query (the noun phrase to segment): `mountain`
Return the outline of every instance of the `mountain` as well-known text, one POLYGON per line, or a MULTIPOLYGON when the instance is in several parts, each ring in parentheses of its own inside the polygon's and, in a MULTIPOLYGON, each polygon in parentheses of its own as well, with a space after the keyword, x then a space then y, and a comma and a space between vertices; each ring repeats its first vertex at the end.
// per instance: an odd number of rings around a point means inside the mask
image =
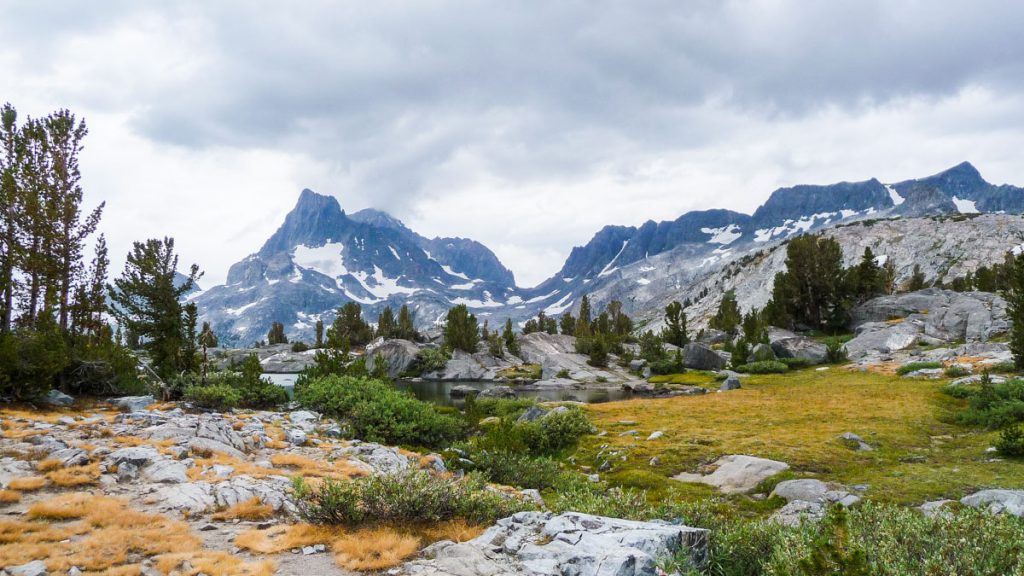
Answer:
MULTIPOLYGON (((334 311, 347 300, 362 303, 367 319, 373 319, 385 305, 410 304, 421 327, 434 326, 451 306, 462 303, 495 326, 509 317, 520 325, 541 311, 553 316, 578 307, 581 296, 589 294, 598 308, 614 298, 623 302, 626 312, 656 323, 664 305, 673 300, 696 299, 706 287, 715 302, 732 276, 759 278, 757 286, 740 283, 740 302, 754 303, 749 294, 763 295, 773 279, 747 273, 788 239, 810 231, 842 229, 854 224, 868 237, 874 222, 884 219, 919 220, 923 217, 984 212, 1015 214, 1024 213, 1024 188, 989 184, 970 163, 962 163, 938 174, 919 179, 887 184, 875 179, 826 185, 800 185, 778 189, 751 215, 725 210, 693 211, 670 221, 649 221, 639 226, 605 226, 584 246, 574 247, 560 271, 534 288, 516 288, 513 274, 482 243, 462 238, 424 238, 384 211, 368 209, 346 215, 335 198, 304 190, 284 222, 259 251, 230 267, 227 283, 193 296, 217 332, 244 345, 264 337, 272 321, 283 322, 289 335, 309 340, 316 320, 333 321, 334 311)), ((988 231, 995 256, 1021 243, 1015 218, 995 220, 999 226, 988 231)), ((924 219, 917 225, 941 240, 941 229, 954 221, 924 219)), ((891 238, 872 248, 884 257, 898 245, 908 245, 905 238, 891 238)), ((911 259, 952 256, 954 249, 934 254, 916 254, 908 247, 901 257, 911 259)), ((854 258, 864 248, 842 235, 849 244, 847 257, 854 258)), ((704 308, 696 306, 691 315, 699 325, 704 308)), ((936 267, 935 276, 949 275, 951 268, 936 267)), ((973 263, 968 250, 956 258, 973 263)), ((971 220, 958 233, 969 235, 971 220)))
POLYGON ((213 287, 196 297, 204 321, 210 321, 215 330, 230 340, 244 345, 264 338, 272 322, 282 322, 290 336, 309 339, 319 318, 329 325, 338 306, 350 300, 362 304, 366 317, 373 318, 388 304, 396 309, 407 302, 422 325, 434 322, 454 304, 465 303, 476 308, 500 307, 496 299, 514 289, 514 276, 489 249, 477 242, 460 238, 425 238, 409 230, 403 223, 380 211, 364 210, 347 216, 335 198, 303 190, 294 208, 286 216, 283 223, 258 251, 230 267, 225 285, 213 287))

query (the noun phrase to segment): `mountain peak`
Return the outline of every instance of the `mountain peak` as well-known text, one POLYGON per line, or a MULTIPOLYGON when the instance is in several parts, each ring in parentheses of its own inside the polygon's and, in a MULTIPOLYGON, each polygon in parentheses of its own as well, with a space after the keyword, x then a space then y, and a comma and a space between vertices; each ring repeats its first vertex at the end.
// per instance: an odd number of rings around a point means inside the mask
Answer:
POLYGON ((295 206, 292 211, 307 214, 321 212, 325 210, 335 210, 338 212, 343 212, 337 199, 332 196, 319 194, 308 188, 304 188, 301 192, 295 206))
POLYGON ((402 230, 407 228, 402 221, 392 216, 386 212, 372 208, 366 208, 350 214, 349 218, 354 221, 382 228, 397 229, 402 230))

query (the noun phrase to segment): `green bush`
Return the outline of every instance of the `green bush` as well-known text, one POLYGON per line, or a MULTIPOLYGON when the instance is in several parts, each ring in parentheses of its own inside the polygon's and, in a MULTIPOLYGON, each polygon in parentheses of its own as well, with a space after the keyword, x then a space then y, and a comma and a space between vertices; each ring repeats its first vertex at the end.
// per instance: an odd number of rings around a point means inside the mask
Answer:
POLYGON ((963 367, 958 365, 951 365, 945 369, 944 374, 946 377, 953 378, 957 378, 966 376, 970 375, 970 371, 963 367))
POLYGON ((462 422, 457 418, 439 413, 432 405, 418 400, 410 394, 396 390, 390 383, 364 377, 342 376, 327 376, 307 382, 304 386, 296 390, 295 399, 302 406, 329 416, 347 420, 355 436, 366 441, 433 447, 443 446, 462 436, 464 431, 462 422))
POLYGON ((675 354, 668 356, 656 361, 650 362, 649 366, 652 374, 657 375, 661 375, 685 373, 686 369, 684 365, 681 352, 678 349, 675 354))
POLYGON ((241 403, 241 394, 237 389, 227 383, 202 385, 194 383, 185 387, 183 399, 200 407, 222 411, 238 407, 241 403))
POLYGON ((306 521, 319 524, 346 525, 358 525, 366 523, 390 523, 394 524, 431 523, 460 518, 472 523, 487 524, 517 512, 534 508, 531 504, 486 489, 485 483, 476 475, 470 474, 460 480, 451 480, 420 471, 389 475, 374 475, 349 481, 326 479, 318 487, 311 486, 301 478, 293 478, 293 492, 299 513, 306 521))
POLYGON ((1010 380, 1004 383, 993 384, 986 374, 978 386, 963 386, 947 387, 947 392, 956 397, 968 399, 968 408, 958 416, 963 423, 985 426, 991 428, 1002 428, 1020 422, 1024 422, 1024 380, 1010 380))
POLYGON ((789 368, 786 363, 775 360, 768 360, 748 363, 737 366, 734 369, 738 372, 752 374, 775 374, 788 372, 789 368))
POLYGON ((838 337, 830 337, 825 340, 826 350, 826 361, 831 364, 835 364, 844 362, 848 360, 848 354, 844 346, 844 340, 838 337))
POLYGON ((1012 457, 1024 457, 1024 428, 1019 423, 1005 428, 1000 432, 1000 437, 995 446, 999 453, 1005 456, 1012 457))
POLYGON ((468 458, 473 464, 472 469, 477 471, 488 480, 495 483, 526 488, 532 488, 541 490, 554 486, 558 480, 561 473, 559 463, 555 460, 545 457, 535 457, 522 453, 503 451, 480 450, 468 453, 468 458))
POLYGON ((535 456, 545 456, 558 454, 564 450, 575 446, 579 438, 595 431, 581 409, 573 407, 562 411, 550 413, 533 421, 520 423, 511 418, 503 418, 495 425, 486 429, 483 435, 473 440, 479 449, 503 452, 523 453, 535 456))
POLYGON ((899 367, 896 372, 897 374, 902 376, 918 370, 927 369, 940 369, 945 367, 941 362, 933 361, 919 361, 917 362, 912 362, 899 367))
POLYGON ((564 368, 556 374, 556 378, 564 379, 568 379, 571 377, 570 372, 568 369, 564 368))
POLYGON ((442 370, 446 367, 447 363, 450 358, 449 354, 442 348, 423 348, 417 354, 416 358, 406 371, 405 376, 413 377, 417 377, 421 375, 442 370))
POLYGON ((305 352, 309 350, 311 346, 301 341, 297 341, 292 343, 291 350, 292 352, 297 353, 305 352))
POLYGON ((41 313, 36 330, 24 328, 8 334, 0 335, 0 397, 19 401, 34 400, 46 395, 54 384, 58 375, 62 373, 69 364, 69 354, 65 341, 51 315, 41 313))
POLYGON ((806 368, 812 365, 810 360, 806 358, 796 357, 791 358, 779 358, 778 361, 783 363, 790 369, 795 370, 799 369, 806 368))

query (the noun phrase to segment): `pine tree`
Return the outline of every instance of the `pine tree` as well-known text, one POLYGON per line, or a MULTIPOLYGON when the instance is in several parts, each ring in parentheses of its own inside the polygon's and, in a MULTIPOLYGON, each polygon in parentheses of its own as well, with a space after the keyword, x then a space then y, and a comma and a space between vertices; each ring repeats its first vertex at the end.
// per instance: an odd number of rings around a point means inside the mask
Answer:
POLYGON ((399 311, 397 327, 396 338, 412 341, 416 341, 420 340, 420 334, 416 331, 412 315, 407 305, 403 304, 399 311))
POLYGON ((665 307, 665 325, 661 337, 664 342, 680 347, 684 346, 689 342, 689 338, 687 334, 687 317, 682 305, 678 301, 674 301, 665 307))
POLYGON ((552 317, 547 317, 545 321, 544 330, 547 334, 554 335, 558 335, 558 325, 556 320, 552 317))
POLYGON ((588 364, 595 367, 607 367, 608 363, 608 354, 609 350, 608 345, 604 336, 598 336, 593 339, 590 349, 588 364))
POLYGON ((574 336, 576 331, 576 321, 570 312, 566 312, 560 317, 559 326, 561 334, 566 335, 574 336))
POLYGON ((538 324, 537 319, 531 318, 524 323, 522 331, 524 335, 535 333, 540 331, 540 328, 538 324))
POLYGON ((730 335, 735 335, 741 322, 742 318, 735 294, 734 290, 729 290, 723 295, 716 313, 709 322, 709 327, 725 332, 730 335))
POLYGON ((132 251, 128 255, 123 273, 108 289, 113 305, 109 311, 129 334, 129 339, 139 338, 143 347, 148 351, 155 371, 163 378, 178 374, 182 368, 182 353, 185 348, 184 312, 180 301, 183 295, 190 291, 201 274, 197 266, 193 264, 185 281, 176 287, 174 279, 179 257, 174 253, 174 240, 170 238, 134 242, 132 251))
POLYGON ((182 316, 183 329, 182 362, 181 367, 183 371, 192 373, 196 372, 197 367, 198 345, 197 329, 198 311, 197 306, 194 302, 190 302, 183 306, 183 318, 182 316))
POLYGON ((470 353, 475 353, 480 339, 479 328, 476 317, 470 313, 465 305, 461 304, 450 309, 447 315, 443 334, 445 345, 452 350, 460 350, 470 353))
POLYGON ((323 348, 324 344, 324 324, 322 319, 317 319, 315 327, 315 348, 319 349, 323 348))
POLYGON ((521 352, 518 340, 514 331, 511 319, 506 319, 506 320, 502 334, 502 339, 504 340, 504 344, 509 353, 515 356, 519 356, 521 352))
POLYGON ((865 247, 861 260, 850 277, 854 285, 854 291, 861 300, 866 300, 875 297, 883 292, 883 281, 881 268, 877 265, 877 259, 870 247, 865 247))
POLYGON ((346 344, 350 346, 363 346, 373 339, 372 328, 363 320, 360 303, 354 302, 348 302, 340 308, 333 324, 327 331, 327 345, 331 348, 344 348, 346 344))
POLYGON ((14 273, 23 251, 19 225, 23 217, 22 197, 18 184, 18 177, 21 160, 18 143, 20 138, 20 132, 17 125, 17 112, 11 104, 7 103, 0 110, 0 286, 2 286, 2 299, 0 299, 0 334, 9 333, 12 327, 15 294, 17 278, 14 273))
POLYGON ((286 344, 288 343, 288 339, 285 333, 283 324, 274 320, 267 336, 267 341, 269 345, 286 344))
POLYGON ((1024 258, 1017 258, 1014 263, 1009 280, 1009 287, 1004 294, 1007 306, 1007 313, 1011 322, 1009 347, 1012 353, 1015 365, 1018 370, 1024 369, 1024 258))
POLYGON ((926 281, 925 275, 921 270, 919 265, 915 264, 911 277, 908 282, 907 287, 907 291, 913 292, 914 291, 918 291, 924 289, 926 281))
POLYGON ((206 348, 216 348, 219 344, 218 338, 212 329, 210 323, 204 321, 198 338, 200 345, 206 348))
POLYGON ((749 344, 769 344, 769 336, 767 328, 767 324, 764 319, 764 314, 755 308, 743 316, 742 324, 743 334, 743 339, 749 344))
POLYGON ((833 331, 846 324, 849 306, 847 271, 842 266, 843 253, 841 247, 836 240, 817 236, 801 236, 790 241, 787 246, 786 271, 776 274, 769 316, 773 324, 778 324, 784 319, 788 321, 787 327, 803 327, 816 330, 833 331))
POLYGON ((581 300, 578 318, 576 321, 576 334, 578 338, 582 332, 589 335, 591 332, 590 326, 591 320, 591 309, 588 295, 584 295, 581 300))
POLYGON ((481 328, 481 340, 485 341, 489 341, 491 334, 489 328, 489 320, 485 319, 483 324, 481 328))
POLYGON ((881 285, 883 294, 892 295, 896 290, 896 282, 898 274, 893 258, 887 257, 881 271, 881 285))
POLYGON ((390 306, 386 306, 378 317, 377 328, 377 335, 385 339, 390 339, 395 337, 396 326, 393 312, 390 306))

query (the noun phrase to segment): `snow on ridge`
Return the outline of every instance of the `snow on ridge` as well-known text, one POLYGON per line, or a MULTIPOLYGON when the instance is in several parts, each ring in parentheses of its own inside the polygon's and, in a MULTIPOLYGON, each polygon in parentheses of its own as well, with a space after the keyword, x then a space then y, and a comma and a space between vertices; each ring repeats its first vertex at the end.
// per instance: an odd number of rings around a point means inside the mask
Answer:
POLYGON ((898 206, 905 202, 905 198, 900 195, 895 189, 892 185, 884 185, 889 194, 890 198, 894 205, 894 206, 898 206))
POLYGON ((978 213, 979 211, 976 207, 975 201, 965 199, 961 199, 956 196, 952 196, 952 201, 959 213, 964 214, 978 213))
POLYGON ((637 284, 642 285, 647 285, 651 283, 651 280, 650 280, 646 278, 640 278, 637 280, 637 284))
POLYGON ((537 303, 550 298, 554 296, 560 292, 557 288, 551 292, 545 295, 535 297, 530 299, 524 303, 529 304, 537 303))
POLYGON ((249 309, 264 301, 265 298, 258 300, 242 306, 238 308, 227 308, 223 311, 227 314, 233 316, 239 316, 249 309))
POLYGON ((573 293, 569 293, 557 302, 544 309, 546 315, 553 316, 560 314, 570 307, 574 303, 571 299, 573 293))
POLYGON ((608 264, 602 270, 597 276, 602 277, 609 275, 614 272, 619 268, 612 268, 612 266, 623 252, 629 244, 629 240, 628 239, 624 241, 622 246, 618 252, 608 264))
POLYGON ((329 242, 319 247, 311 247, 304 245, 297 246, 291 251, 292 262, 299 267, 316 271, 332 278, 336 278, 347 273, 342 255, 344 248, 344 244, 340 243, 329 242))
POLYGON ((726 245, 730 244, 741 237, 742 233, 738 225, 734 224, 730 224, 719 228, 701 228, 701 232, 713 236, 706 242, 710 244, 717 244, 726 245))
POLYGON ((389 245, 388 244, 388 248, 397 260, 401 260, 401 258, 396 250, 393 246, 389 245))

